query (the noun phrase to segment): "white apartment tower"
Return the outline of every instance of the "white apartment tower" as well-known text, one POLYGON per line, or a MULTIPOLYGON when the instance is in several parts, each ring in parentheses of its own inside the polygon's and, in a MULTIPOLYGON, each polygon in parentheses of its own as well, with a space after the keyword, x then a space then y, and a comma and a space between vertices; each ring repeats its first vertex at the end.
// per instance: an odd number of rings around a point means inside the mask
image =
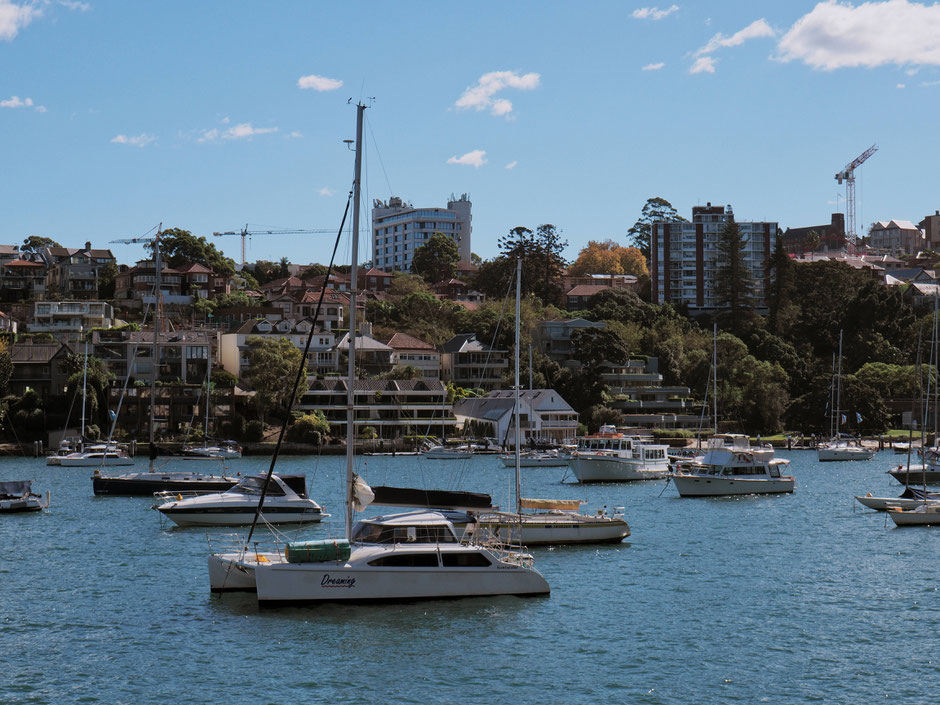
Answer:
POLYGON ((386 202, 376 199, 372 211, 373 266, 384 271, 410 271, 414 252, 419 248, 435 233, 441 233, 454 239, 458 246, 461 261, 469 261, 471 252, 471 202, 467 194, 462 194, 458 199, 453 194, 446 208, 417 208, 398 197, 392 197, 386 202))
MULTIPOLYGON (((692 222, 654 223, 651 230, 651 256, 650 267, 652 302, 660 303, 686 304, 691 313, 717 310, 720 306, 715 293, 715 278, 720 265, 717 244, 720 231, 734 217, 731 206, 722 207, 709 204, 692 208, 692 222)), ((744 242, 745 258, 754 282, 753 294, 754 306, 758 312, 766 312, 770 277, 770 261, 778 228, 777 222, 743 222, 737 221, 744 242)))

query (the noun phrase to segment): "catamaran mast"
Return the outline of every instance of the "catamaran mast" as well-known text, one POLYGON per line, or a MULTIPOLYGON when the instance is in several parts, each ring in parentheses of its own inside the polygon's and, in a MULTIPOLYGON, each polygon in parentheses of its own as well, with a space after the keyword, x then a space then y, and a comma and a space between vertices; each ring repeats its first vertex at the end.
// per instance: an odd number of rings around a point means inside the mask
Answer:
POLYGON ((718 433, 718 409, 717 366, 717 322, 713 324, 713 406, 714 428, 715 435, 718 433))
POLYGON ((520 317, 521 258, 517 258, 516 280, 515 317, 515 355, 514 390, 515 426, 514 438, 515 444, 514 454, 515 466, 515 481, 516 511, 521 517, 521 435, 520 422, 521 418, 520 395, 520 317))
POLYGON ((152 353, 149 423, 149 471, 153 472, 154 462, 156 453, 154 448, 155 434, 156 385, 160 367, 159 360, 160 351, 159 340, 161 329, 162 267, 162 261, 160 247, 160 238, 162 230, 162 223, 160 223, 153 241, 155 257, 155 274, 154 327, 152 353))
POLYGON ((350 301, 347 394, 346 481, 346 512, 345 531, 347 540, 351 540, 352 526, 352 501, 354 466, 355 420, 355 375, 356 303, 358 284, 358 252, 362 150, 363 115, 366 106, 360 103, 357 107, 357 118, 355 152, 355 170, 353 186, 353 213, 351 237, 350 301))

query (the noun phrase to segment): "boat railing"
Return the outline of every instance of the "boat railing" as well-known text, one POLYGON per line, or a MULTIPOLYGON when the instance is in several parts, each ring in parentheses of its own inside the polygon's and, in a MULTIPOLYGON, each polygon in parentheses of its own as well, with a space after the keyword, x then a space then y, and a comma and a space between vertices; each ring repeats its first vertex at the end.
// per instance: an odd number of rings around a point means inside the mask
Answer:
POLYGON ((151 508, 155 509, 164 504, 174 501, 180 501, 186 499, 192 499, 200 496, 204 496, 207 493, 194 491, 159 491, 153 493, 153 503, 151 508))
POLYGON ((240 534, 207 534, 206 538, 212 555, 236 555, 239 560, 253 557, 259 562, 264 562, 270 560, 264 555, 275 554, 283 558, 285 554, 285 543, 275 535, 271 537, 271 542, 252 541, 250 545, 246 544, 245 537, 240 534))

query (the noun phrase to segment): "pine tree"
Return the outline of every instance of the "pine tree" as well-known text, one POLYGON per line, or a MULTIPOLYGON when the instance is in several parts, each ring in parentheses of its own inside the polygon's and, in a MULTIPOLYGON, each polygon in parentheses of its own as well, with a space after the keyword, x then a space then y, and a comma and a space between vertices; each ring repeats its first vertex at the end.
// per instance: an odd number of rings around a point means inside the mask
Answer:
POLYGON ((731 218, 720 231, 717 244, 718 256, 718 264, 715 283, 715 293, 719 306, 725 309, 729 325, 732 331, 739 332, 746 317, 753 310, 753 278, 745 260, 745 243, 738 224, 731 218))

